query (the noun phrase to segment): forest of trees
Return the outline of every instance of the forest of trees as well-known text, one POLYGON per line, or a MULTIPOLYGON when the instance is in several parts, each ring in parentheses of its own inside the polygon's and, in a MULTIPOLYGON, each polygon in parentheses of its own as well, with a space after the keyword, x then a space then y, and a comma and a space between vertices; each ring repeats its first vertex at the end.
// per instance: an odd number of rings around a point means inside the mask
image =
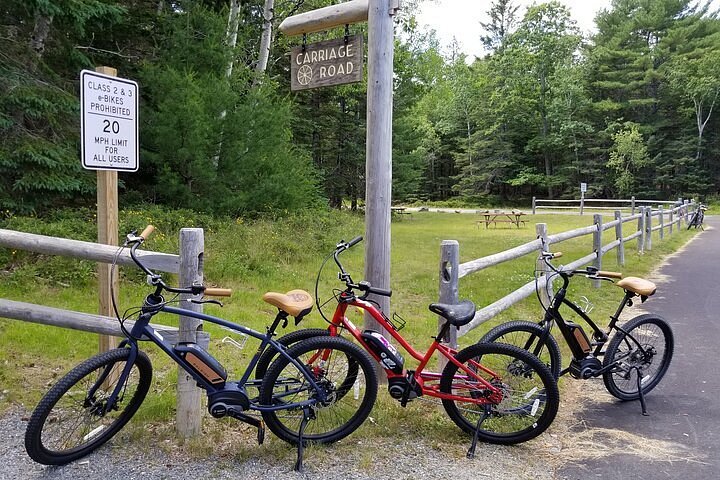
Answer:
MULTIPOLYGON (((122 204, 148 202, 232 215, 257 215, 323 206, 355 206, 364 199, 366 86, 361 83, 290 94, 288 51, 302 40, 283 36, 276 27, 287 16, 334 3, 330 0, 4 0, 0 6, 0 208, 9 213, 42 213, 56 207, 94 204, 95 174, 80 167, 79 71, 108 64, 140 84, 140 171, 120 175, 122 204)), ((393 201, 402 202, 454 200, 479 204, 521 203, 534 195, 553 198, 577 197, 579 182, 587 182, 590 197, 717 198, 720 186, 720 18, 705 4, 687 0, 615 0, 596 16, 596 32, 588 39, 581 34, 567 7, 555 1, 535 4, 524 11, 512 0, 483 1, 489 20, 476 29, 488 54, 471 62, 456 47, 442 48, 434 34, 420 29, 413 15, 421 0, 408 0, 396 25, 393 143, 393 201)), ((343 36, 343 29, 307 36, 310 42, 343 36)), ((350 26, 352 33, 365 33, 365 24, 350 26)))

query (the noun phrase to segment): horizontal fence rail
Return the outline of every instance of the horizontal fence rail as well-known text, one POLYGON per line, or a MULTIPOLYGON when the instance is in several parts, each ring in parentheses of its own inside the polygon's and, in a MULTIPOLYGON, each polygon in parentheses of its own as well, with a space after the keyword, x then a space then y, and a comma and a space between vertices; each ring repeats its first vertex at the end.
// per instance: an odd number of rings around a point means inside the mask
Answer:
MULTIPOLYGON (((591 263, 601 270, 603 256, 613 250, 617 251, 617 263, 623 266, 625 262, 625 247, 628 242, 636 240, 639 254, 652 248, 652 232, 659 231, 661 240, 666 229, 671 234, 674 226, 678 231, 689 220, 690 208, 693 204, 686 201, 674 208, 653 210, 648 206, 638 206, 639 213, 623 216, 622 211, 616 210, 612 221, 604 222, 601 215, 595 213, 592 225, 550 235, 546 232, 546 224, 536 224, 538 239, 507 250, 463 263, 459 263, 459 243, 454 240, 444 240, 441 245, 440 279, 439 294, 440 301, 444 303, 457 303, 459 299, 459 279, 484 269, 537 252, 564 241, 593 234, 593 247, 592 252, 564 266, 568 270, 575 269, 591 263), (602 246, 602 232, 615 228, 616 239, 602 246), (630 222, 637 222, 637 229, 627 236, 623 235, 623 225, 630 222), (659 219, 658 225, 652 226, 655 216, 659 219)), ((453 348, 457 348, 457 338, 466 334, 473 329, 538 291, 543 292, 546 286, 546 276, 542 275, 535 280, 531 281, 496 301, 478 310, 472 321, 458 330, 452 328, 446 340, 453 348)), ((439 318, 438 323, 444 323, 445 319, 439 318)))
MULTIPOLYGON (((106 263, 112 263, 117 253, 119 247, 88 242, 0 229, 0 246, 8 248, 31 251, 37 253, 62 256, 106 263)), ((138 250, 137 253, 142 262, 151 269, 171 273, 179 273, 180 261, 181 256, 177 255, 138 250)), ((128 266, 135 266, 127 248, 118 258, 118 264, 128 266)))
MULTIPOLYGON (((117 258, 117 264, 136 267, 127 248, 118 253, 119 247, 56 237, 0 229, 0 247, 30 251, 47 255, 55 255, 111 264, 117 258)), ((124 336, 116 318, 97 315, 8 300, 0 298, 0 317, 113 336, 124 336)), ((183 228, 180 232, 180 255, 137 250, 137 257, 151 270, 179 274, 179 281, 182 286, 203 282, 204 233, 200 228, 183 228)), ((202 414, 201 392, 190 375, 178 366, 176 429, 181 436, 190 437, 200 433, 202 414)), ((202 331, 201 321, 181 315, 178 328, 159 325, 155 326, 170 343, 191 342, 207 347, 210 335, 202 331)), ((202 305, 185 302, 191 310, 202 311, 202 305)), ((181 301, 192 297, 182 294, 181 301)), ((128 320, 126 324, 129 328, 134 322, 128 320)))
MULTIPOLYGON (((66 310, 28 303, 4 299, 0 299, 0 317, 19 320, 106 335, 121 337, 125 336, 121 329, 117 319, 100 315, 66 310)), ((162 334, 163 338, 173 344, 178 342, 178 328, 170 326, 151 324, 156 330, 162 334)), ((198 332, 202 339, 198 343, 207 346, 210 335, 206 332, 198 332)), ((135 322, 131 320, 124 321, 125 329, 130 331, 135 322)), ((144 336, 141 340, 148 340, 144 336)))
POLYGON ((674 207, 685 206, 690 203, 694 203, 694 200, 687 200, 679 199, 675 201, 644 199, 636 199, 634 196, 629 199, 604 199, 584 198, 584 196, 579 199, 542 199, 535 197, 532 198, 532 214, 536 214, 538 210, 578 210, 582 216, 586 207, 595 210, 605 210, 630 209, 632 215, 641 206, 657 207, 664 206, 670 206, 674 207))

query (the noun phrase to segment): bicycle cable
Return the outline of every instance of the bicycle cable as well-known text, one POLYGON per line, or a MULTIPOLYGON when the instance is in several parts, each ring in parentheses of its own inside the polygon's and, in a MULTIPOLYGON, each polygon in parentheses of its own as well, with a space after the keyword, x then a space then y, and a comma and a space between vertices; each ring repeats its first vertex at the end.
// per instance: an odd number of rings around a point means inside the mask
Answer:
MULTIPOLYGON (((333 256, 335 252, 333 252, 324 259, 319 270, 316 278, 315 289, 315 302, 319 312, 324 321, 329 324, 333 323, 329 320, 327 318, 322 310, 322 306, 327 305, 331 300, 330 298, 320 306, 319 291, 319 281, 323 270, 328 260, 333 256)), ((332 298, 335 298, 334 294, 332 298)))

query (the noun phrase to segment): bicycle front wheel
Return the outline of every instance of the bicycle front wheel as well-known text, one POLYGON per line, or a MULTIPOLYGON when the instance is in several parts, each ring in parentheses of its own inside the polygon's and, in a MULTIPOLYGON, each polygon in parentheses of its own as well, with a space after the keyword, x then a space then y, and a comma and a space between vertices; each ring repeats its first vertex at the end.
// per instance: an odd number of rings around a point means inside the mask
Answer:
POLYGON ((479 343, 486 342, 498 342, 516 346, 525 350, 533 354, 544 364, 548 367, 555 378, 559 378, 561 370, 561 353, 557 342, 550 332, 546 333, 545 341, 541 343, 540 339, 545 332, 545 329, 537 323, 526 321, 511 321, 497 326, 490 330, 481 338, 479 343))
POLYGON ((263 405, 288 405, 285 409, 263 412, 263 417, 268 427, 281 439, 292 444, 298 444, 300 424, 305 414, 303 407, 292 405, 309 400, 318 400, 307 408, 311 419, 307 424, 304 433, 305 444, 313 443, 324 444, 342 439, 356 430, 369 415, 377 396, 378 384, 372 360, 366 352, 356 345, 343 338, 326 336, 310 338, 291 346, 287 351, 288 355, 298 360, 305 368, 301 370, 290 362, 285 356, 281 356, 271 364, 262 382, 260 400, 263 405), (319 401, 319 393, 308 381, 308 373, 325 395, 325 401, 319 401))
POLYGON ((107 403, 129 358, 130 350, 126 348, 119 348, 94 356, 77 366, 57 382, 42 399, 32 414, 26 430, 25 445, 28 455, 36 462, 47 465, 63 465, 83 457, 109 440, 130 420, 144 399, 149 389, 152 376, 152 366, 146 354, 140 351, 113 407, 108 410, 107 403))
POLYGON ((559 405, 559 392, 556 381, 547 367, 534 356, 521 348, 501 343, 486 343, 472 345, 460 351, 455 357, 458 362, 501 392, 500 401, 490 401, 492 392, 487 386, 460 369, 453 363, 448 363, 442 374, 440 385, 441 392, 453 395, 457 399, 443 399, 442 403, 450 418, 463 430, 472 435, 478 430, 478 438, 488 443, 503 444, 516 444, 532 439, 546 430, 555 418, 559 405), (479 426, 477 422, 484 417, 479 426))
POLYGON ((622 327, 623 332, 618 330, 610 342, 604 357, 604 367, 614 365, 614 368, 603 374, 603 379, 608 392, 617 398, 624 401, 639 399, 639 392, 637 379, 639 374, 642 391, 644 395, 656 387, 669 368, 674 348, 674 338, 669 324, 661 317, 651 314, 644 314, 636 317, 622 327))

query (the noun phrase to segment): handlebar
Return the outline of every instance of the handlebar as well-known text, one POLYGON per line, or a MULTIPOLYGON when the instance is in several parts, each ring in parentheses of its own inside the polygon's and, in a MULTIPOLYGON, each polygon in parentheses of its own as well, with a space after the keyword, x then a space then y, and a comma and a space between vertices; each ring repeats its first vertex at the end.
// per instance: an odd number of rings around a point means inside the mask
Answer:
POLYGON ((596 267, 590 266, 580 270, 574 270, 566 271, 552 265, 549 261, 555 258, 558 258, 562 256, 562 252, 554 252, 556 253, 542 251, 541 255, 544 261, 551 269, 565 278, 569 278, 575 274, 583 275, 597 279, 604 279, 608 280, 613 279, 623 279, 623 274, 619 272, 607 271, 598 270, 596 267))
POLYGON ((155 228, 153 225, 147 225, 145 229, 143 230, 139 236, 143 238, 145 240, 154 232, 155 228))
POLYGON ((345 270, 338 257, 344 251, 359 243, 363 240, 363 236, 358 236, 347 242, 341 240, 336 246, 333 256, 335 262, 340 269, 339 278, 340 280, 344 281, 348 290, 356 289, 365 293, 361 297, 363 300, 369 294, 374 294, 389 297, 392 295, 392 290, 377 287, 373 287, 368 281, 362 281, 356 284, 352 280, 351 276, 345 270))
POLYGON ((232 290, 231 289, 223 288, 207 288, 206 286, 203 293, 204 295, 213 296, 227 297, 231 296, 232 292, 232 290))
POLYGON ((187 288, 178 288, 169 286, 162 280, 161 276, 155 273, 144 265, 137 256, 136 251, 139 246, 154 232, 155 228, 153 225, 148 225, 138 236, 133 232, 127 236, 124 247, 130 246, 130 255, 135 264, 148 275, 148 284, 152 286, 156 287, 155 296, 159 296, 163 290, 173 293, 183 294, 216 296, 229 297, 232 293, 231 289, 222 288, 206 287, 202 285, 193 285, 187 288))

